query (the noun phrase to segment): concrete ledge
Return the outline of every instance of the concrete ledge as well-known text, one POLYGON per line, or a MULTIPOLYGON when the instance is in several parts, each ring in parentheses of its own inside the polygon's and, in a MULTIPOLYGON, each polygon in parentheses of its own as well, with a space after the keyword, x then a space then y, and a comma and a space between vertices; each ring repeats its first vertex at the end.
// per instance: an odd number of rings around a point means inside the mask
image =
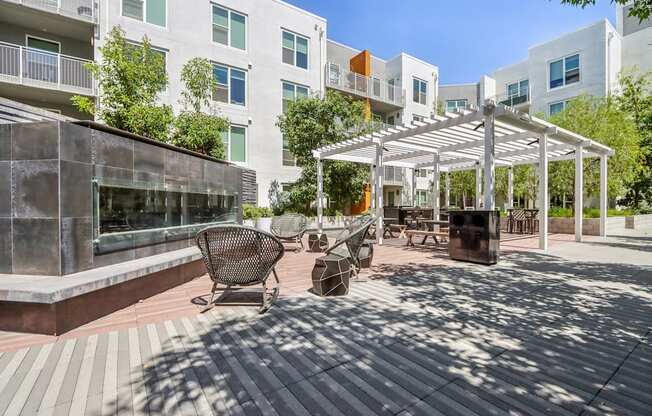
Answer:
POLYGON ((163 254, 64 277, 37 277, 31 276, 0 278, 0 285, 3 289, 0 301, 0 330, 57 335, 75 328, 186 282, 207 273, 197 248, 189 248, 163 254))
POLYGON ((201 259, 201 254, 195 246, 174 251, 77 273, 64 276, 36 276, 0 274, 0 301, 52 304, 95 291, 106 288, 189 263, 194 262, 201 259))

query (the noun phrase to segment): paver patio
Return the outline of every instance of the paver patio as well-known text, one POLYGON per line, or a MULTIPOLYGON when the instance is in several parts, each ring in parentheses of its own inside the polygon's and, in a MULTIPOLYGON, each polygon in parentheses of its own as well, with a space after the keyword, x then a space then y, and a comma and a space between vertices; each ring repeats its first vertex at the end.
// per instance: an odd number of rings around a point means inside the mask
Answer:
POLYGON ((307 275, 316 254, 288 254, 279 271, 287 294, 265 315, 257 315, 254 308, 215 308, 207 314, 197 314, 199 306, 177 307, 209 291, 205 277, 159 296, 170 304, 165 316, 158 312, 165 304, 147 299, 139 316, 136 305, 124 322, 109 316, 105 327, 94 323, 53 340, 26 335, 3 334, 5 352, 0 352, 0 415, 35 414, 327 414, 476 415, 499 414, 652 414, 652 236, 637 235, 576 243, 553 235, 548 255, 532 249, 536 244, 529 239, 503 242, 503 261, 491 267, 453 262, 433 249, 408 249, 391 243, 376 250, 375 268, 353 284, 349 297, 321 299, 305 293, 307 275), (18 349, 21 339, 34 345, 18 349))

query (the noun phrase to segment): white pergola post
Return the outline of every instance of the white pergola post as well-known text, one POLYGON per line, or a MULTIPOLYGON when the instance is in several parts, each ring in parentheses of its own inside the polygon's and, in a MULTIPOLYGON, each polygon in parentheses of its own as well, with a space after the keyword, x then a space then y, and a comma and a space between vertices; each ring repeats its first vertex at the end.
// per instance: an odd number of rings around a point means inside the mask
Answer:
POLYGON ((412 171, 411 192, 411 202, 412 206, 416 206, 416 181, 417 183, 416 177, 417 169, 413 168, 412 167, 412 171))
POLYGON ((433 203, 433 219, 438 221, 440 214, 440 158, 438 153, 433 154, 433 187, 432 191, 433 203))
POLYGON ((321 159, 317 159, 317 211, 318 229, 318 233, 320 236, 323 232, 323 164, 321 159))
POLYGON ((583 217, 583 148, 580 144, 575 151, 575 196, 574 200, 575 218, 575 239, 578 243, 582 241, 583 217))
POLYGON ((447 210, 450 206, 450 177, 451 171, 446 172, 445 183, 445 199, 444 203, 447 210))
POLYGON ((495 131, 494 127, 495 115, 495 104, 489 103, 484 106, 484 210, 495 210, 495 131))
POLYGON ((545 133, 539 140, 539 193, 539 248, 542 250, 547 251, 548 247, 548 215, 549 203, 548 180, 548 164, 547 141, 548 137, 545 133))
POLYGON ((482 197, 482 173, 480 164, 476 161, 475 172, 475 209, 479 211, 482 197))
POLYGON ((607 180, 608 164, 608 156, 603 154, 600 158, 600 237, 607 237, 607 231, 606 233, 607 225, 608 201, 608 184, 607 180))
POLYGON ((513 209, 514 205, 514 178, 513 167, 510 166, 508 169, 508 181, 507 202, 507 208, 512 209, 513 209))
POLYGON ((371 211, 375 213, 376 203, 376 195, 377 197, 375 178, 375 165, 371 163, 370 168, 370 174, 371 196, 371 211))
POLYGON ((376 156, 375 160, 376 170, 375 180, 376 186, 376 207, 377 223, 376 232, 379 245, 383 243, 383 235, 384 231, 383 226, 383 214, 384 216, 383 208, 384 204, 383 199, 383 182, 384 176, 383 153, 382 145, 376 143, 376 156))

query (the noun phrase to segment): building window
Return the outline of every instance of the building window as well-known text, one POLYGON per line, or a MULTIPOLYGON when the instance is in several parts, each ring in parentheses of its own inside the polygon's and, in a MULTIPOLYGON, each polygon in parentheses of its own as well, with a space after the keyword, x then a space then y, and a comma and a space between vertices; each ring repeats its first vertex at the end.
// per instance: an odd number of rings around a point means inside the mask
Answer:
POLYGON ((575 54, 570 56, 554 61, 549 64, 549 88, 552 89, 575 83, 580 81, 580 61, 579 54, 575 54))
POLYGON ((466 99, 457 99, 453 100, 447 100, 446 103, 446 111, 450 112, 454 112, 458 110, 459 109, 466 109, 468 106, 468 100, 466 99))
POLYGON ((529 80, 524 80, 507 85, 507 96, 510 98, 520 97, 523 96, 527 96, 529 88, 529 80))
POLYGON ((223 65, 213 64, 213 76, 216 81, 217 86, 213 96, 214 101, 242 106, 246 106, 246 71, 241 70, 223 65))
POLYGON ((222 133, 222 139, 225 145, 227 151, 226 152, 228 156, 228 160, 232 162, 237 162, 246 163, 247 152, 246 147, 246 127, 231 125, 229 129, 222 133))
POLYGON ((308 39, 290 32, 284 30, 282 33, 282 62, 291 65, 306 69, 308 68, 308 39))
POLYGON ((213 33, 212 37, 214 42, 233 47, 242 50, 246 50, 246 16, 228 9, 216 5, 212 5, 212 13, 213 33))
POLYGON ((427 101, 427 81, 422 80, 417 78, 413 78, 413 101, 421 104, 426 105, 427 101))
POLYGON ((166 0, 122 0, 122 15, 131 18, 159 26, 166 27, 166 0))
POLYGON ((420 122, 424 122, 425 118, 425 117, 419 115, 413 114, 413 121, 420 122))
MULTIPOLYGON (((297 99, 309 97, 309 88, 307 87, 288 82, 282 82, 282 107, 283 113, 286 113, 291 102, 297 99)), ((290 152, 287 138, 283 135, 282 166, 296 166, 296 157, 290 152)))
POLYGON ((393 115, 392 116, 388 116, 387 119, 387 124, 391 125, 395 125, 395 119, 393 115))
POLYGON ((549 115, 551 116, 561 112, 566 109, 566 108, 569 104, 571 100, 565 100, 563 101, 555 102, 550 104, 549 107, 549 115))
POLYGON ((427 191, 425 190, 417 190, 416 193, 416 206, 424 206, 428 205, 427 191))
POLYGON ((415 173, 415 176, 421 178, 426 178, 427 176, 427 170, 425 169, 417 169, 415 173))

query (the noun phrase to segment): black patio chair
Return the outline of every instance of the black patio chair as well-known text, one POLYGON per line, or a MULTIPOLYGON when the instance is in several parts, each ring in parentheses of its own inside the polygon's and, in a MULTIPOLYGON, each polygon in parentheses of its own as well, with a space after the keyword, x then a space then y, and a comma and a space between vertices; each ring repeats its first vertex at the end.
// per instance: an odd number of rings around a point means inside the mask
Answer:
POLYGON ((341 236, 330 249, 326 250, 326 255, 316 259, 312 273, 313 291, 320 296, 339 296, 348 294, 349 288, 349 281, 353 272, 356 276, 360 268, 360 250, 365 242, 365 238, 370 227, 375 219, 370 217, 366 222, 350 232, 346 229, 348 236, 341 232, 341 236))
POLYGON ((273 235, 253 228, 236 225, 220 225, 207 228, 199 232, 196 237, 196 242, 202 254, 209 275, 213 283, 210 301, 204 311, 212 308, 215 295, 218 290, 218 284, 225 285, 224 295, 233 287, 245 287, 259 284, 263 285, 262 301, 259 313, 265 312, 277 299, 279 290, 279 280, 274 267, 283 256, 285 251, 282 243, 273 235), (273 274, 277 284, 268 297, 267 280, 270 274, 273 274))
POLYGON ((307 219, 304 215, 293 213, 287 213, 283 215, 273 217, 270 228, 271 233, 280 240, 286 242, 292 242, 296 244, 299 251, 304 249, 302 238, 307 228, 307 219))

